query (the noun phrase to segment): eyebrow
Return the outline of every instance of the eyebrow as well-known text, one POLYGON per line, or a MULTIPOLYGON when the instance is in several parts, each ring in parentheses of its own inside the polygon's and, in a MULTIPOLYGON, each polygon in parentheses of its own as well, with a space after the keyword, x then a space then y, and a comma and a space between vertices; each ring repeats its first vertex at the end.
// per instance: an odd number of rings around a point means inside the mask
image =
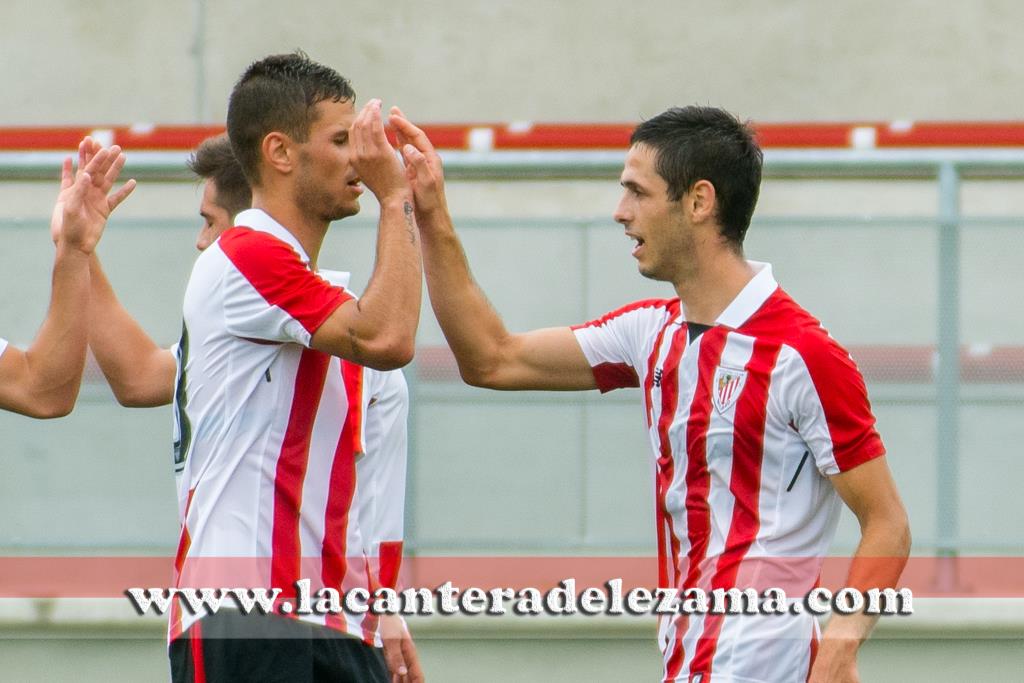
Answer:
POLYGON ((640 192, 644 190, 639 184, 632 180, 623 180, 625 181, 620 181, 620 185, 625 188, 633 191, 640 192))

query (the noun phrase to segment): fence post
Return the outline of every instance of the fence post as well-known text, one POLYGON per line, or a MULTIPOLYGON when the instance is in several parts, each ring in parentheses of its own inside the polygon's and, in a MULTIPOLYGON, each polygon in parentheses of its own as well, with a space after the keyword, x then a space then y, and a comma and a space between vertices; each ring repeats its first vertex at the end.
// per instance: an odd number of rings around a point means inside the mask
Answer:
POLYGON ((945 161, 938 168, 939 209, 938 234, 938 312, 936 384, 937 494, 936 522, 937 538, 936 554, 940 557, 952 557, 957 555, 959 547, 959 426, 960 392, 960 329, 959 308, 960 286, 960 177, 958 169, 952 161, 945 161))

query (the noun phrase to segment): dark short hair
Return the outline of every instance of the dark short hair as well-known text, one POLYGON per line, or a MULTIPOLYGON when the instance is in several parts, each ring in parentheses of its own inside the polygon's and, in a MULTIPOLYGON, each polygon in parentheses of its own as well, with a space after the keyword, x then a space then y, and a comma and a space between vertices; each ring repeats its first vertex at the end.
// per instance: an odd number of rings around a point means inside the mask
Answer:
POLYGON ((227 211, 232 218, 238 213, 251 207, 252 196, 250 187, 240 165, 234 155, 230 141, 225 133, 203 140, 187 161, 188 168, 200 178, 213 181, 216 187, 217 204, 227 211))
POLYGON ((261 144, 266 135, 275 131, 282 132, 299 141, 305 141, 316 116, 314 106, 322 101, 355 101, 355 94, 349 81, 332 69, 313 61, 302 50, 293 53, 268 56, 250 65, 239 79, 230 95, 227 118, 227 130, 235 155, 251 185, 259 185, 259 165, 261 144))
POLYGON ((677 201, 700 180, 707 180, 715 187, 717 202, 717 215, 722 235, 736 250, 740 252, 759 194, 763 157, 750 126, 722 109, 704 106, 689 106, 680 108, 672 108, 653 118, 642 122, 631 135, 631 145, 642 144, 651 148, 656 153, 656 171, 667 182, 669 199, 677 201))

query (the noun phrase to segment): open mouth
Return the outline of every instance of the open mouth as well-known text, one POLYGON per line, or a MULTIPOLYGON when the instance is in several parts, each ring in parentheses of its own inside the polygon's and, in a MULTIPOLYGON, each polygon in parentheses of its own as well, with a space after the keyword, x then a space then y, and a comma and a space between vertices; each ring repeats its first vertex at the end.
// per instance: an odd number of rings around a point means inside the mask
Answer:
POLYGON ((363 187, 359 178, 355 178, 347 183, 348 186, 359 193, 363 192, 363 187))
POLYGON ((627 238, 635 242, 632 252, 633 255, 636 255, 639 250, 644 246, 645 240, 639 236, 627 234, 627 238))

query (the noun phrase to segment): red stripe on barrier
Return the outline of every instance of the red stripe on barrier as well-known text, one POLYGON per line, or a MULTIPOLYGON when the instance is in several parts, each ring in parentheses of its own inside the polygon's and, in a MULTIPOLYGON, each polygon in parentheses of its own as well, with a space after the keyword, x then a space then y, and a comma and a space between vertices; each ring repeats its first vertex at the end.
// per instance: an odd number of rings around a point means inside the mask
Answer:
MULTIPOLYGON (((848 148, 854 145, 854 132, 864 129, 868 132, 861 140, 867 147, 1024 147, 1024 122, 876 122, 757 123, 754 127, 759 143, 766 148, 848 148)), ((421 126, 437 148, 458 150, 473 149, 519 150, 534 149, 608 149, 621 150, 627 147, 635 123, 526 123, 522 124, 470 123, 425 124, 421 126)), ((224 132, 224 126, 186 126, 160 125, 110 126, 41 127, 0 127, 0 151, 74 150, 83 136, 102 130, 112 137, 112 141, 129 150, 191 150, 206 138, 224 132)))

